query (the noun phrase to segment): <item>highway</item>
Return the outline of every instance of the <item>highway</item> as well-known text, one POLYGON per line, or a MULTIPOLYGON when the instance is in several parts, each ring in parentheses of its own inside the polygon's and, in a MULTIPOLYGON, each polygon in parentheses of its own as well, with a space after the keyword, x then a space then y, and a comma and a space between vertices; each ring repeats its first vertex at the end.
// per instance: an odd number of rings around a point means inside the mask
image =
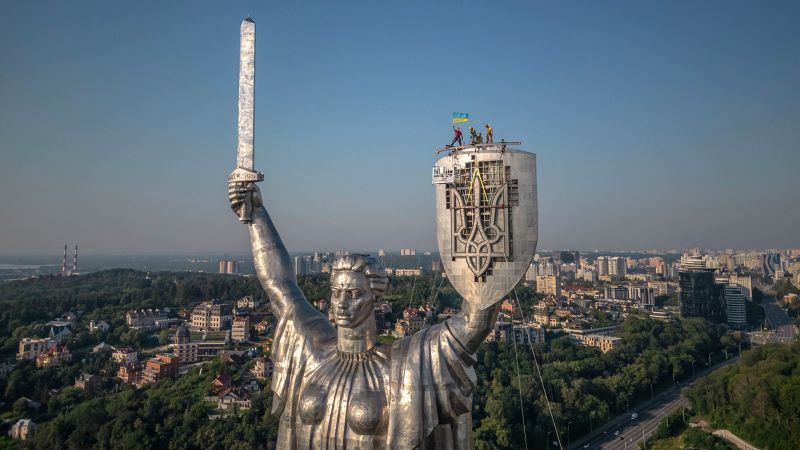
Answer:
POLYGON ((773 343, 789 343, 794 341, 797 336, 797 327, 791 323, 791 319, 783 308, 776 304, 776 297, 764 297, 762 304, 765 312, 766 318, 769 324, 775 331, 768 337, 768 342, 773 343))
MULTIPOLYGON (((678 388, 674 387, 656 396, 654 401, 641 405, 639 410, 632 409, 630 413, 616 418, 610 423, 598 429, 591 437, 584 439, 576 439, 570 449, 579 449, 584 448, 610 450, 620 450, 635 449, 644 438, 648 439, 657 428, 659 423, 667 416, 690 405, 688 399, 682 396, 678 388), (634 412, 638 414, 634 420, 631 416, 634 412)), ((788 343, 797 339, 798 333, 797 327, 793 325, 790 318, 784 309, 777 305, 775 297, 765 297, 762 303, 768 323, 775 331, 768 336, 767 341, 773 343, 788 343)), ((723 366, 733 362, 738 358, 731 359, 698 374, 697 378, 701 378, 723 366)))
MULTIPOLYGON (((631 413, 616 418, 609 424, 604 426, 587 439, 576 439, 570 449, 578 449, 585 448, 589 449, 620 450, 635 449, 643 439, 649 439, 663 419, 674 412, 681 411, 681 407, 689 407, 689 401, 681 395, 680 387, 674 387, 657 395, 653 401, 643 404, 640 410, 631 409, 631 413), (635 412, 639 415, 634 419, 630 416, 635 412)), ((699 379, 724 366, 734 362, 739 358, 735 357, 699 373, 695 380, 699 379)))

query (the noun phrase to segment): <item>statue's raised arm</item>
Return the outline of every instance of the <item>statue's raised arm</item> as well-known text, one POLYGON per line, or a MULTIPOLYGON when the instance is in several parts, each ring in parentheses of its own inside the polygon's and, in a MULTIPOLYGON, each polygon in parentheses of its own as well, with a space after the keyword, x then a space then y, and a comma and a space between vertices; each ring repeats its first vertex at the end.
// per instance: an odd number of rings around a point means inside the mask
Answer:
POLYGON ((245 207, 247 196, 251 196, 251 221, 248 226, 249 230, 256 273, 261 283, 270 299, 273 313, 278 317, 282 317, 286 312, 287 308, 292 308, 299 302, 308 303, 297 283, 288 252, 263 203, 259 188, 253 183, 243 183, 233 182, 228 185, 229 196, 231 207, 237 216, 241 216, 241 209, 245 207))

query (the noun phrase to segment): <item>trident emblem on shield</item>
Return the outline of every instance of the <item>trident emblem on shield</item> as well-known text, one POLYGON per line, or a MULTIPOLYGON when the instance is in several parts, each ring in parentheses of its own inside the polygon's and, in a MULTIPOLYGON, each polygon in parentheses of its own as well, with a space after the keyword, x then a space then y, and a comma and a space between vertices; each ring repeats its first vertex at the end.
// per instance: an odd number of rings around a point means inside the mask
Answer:
POLYGON ((444 269, 452 284, 466 300, 483 308, 494 304, 509 292, 526 273, 535 252, 538 228, 535 155, 524 151, 506 149, 497 145, 481 145, 455 150, 438 160, 434 169, 434 183, 436 187, 437 223, 437 238, 444 269))

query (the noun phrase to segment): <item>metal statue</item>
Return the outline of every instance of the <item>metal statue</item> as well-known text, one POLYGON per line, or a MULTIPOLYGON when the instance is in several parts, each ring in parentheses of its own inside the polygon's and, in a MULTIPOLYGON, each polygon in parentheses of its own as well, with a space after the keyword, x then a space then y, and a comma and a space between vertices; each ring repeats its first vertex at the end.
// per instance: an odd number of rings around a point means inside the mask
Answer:
MULTIPOLYGON (((356 254, 337 258, 331 270, 331 303, 334 323, 309 304, 298 285, 288 253, 268 213, 258 187, 253 182, 260 178, 252 167, 252 120, 243 122, 240 97, 240 141, 237 167, 228 182, 230 204, 237 217, 248 225, 257 275, 270 300, 277 319, 271 357, 274 362, 272 412, 280 417, 277 449, 470 449, 472 393, 476 385, 475 352, 495 326, 500 300, 522 276, 516 268, 532 255, 534 250, 520 245, 536 245, 535 224, 531 235, 529 208, 535 209, 535 177, 518 172, 511 160, 503 162, 504 178, 490 180, 479 163, 471 176, 482 177, 484 188, 477 189, 474 180, 465 188, 463 174, 451 165, 444 165, 457 175, 436 189, 440 246, 448 274, 465 298, 460 314, 387 345, 379 343, 373 309, 389 285, 389 277, 379 261, 371 256, 356 254), (504 277, 499 289, 488 288, 497 282, 496 276, 504 277), (250 145, 241 146, 242 134, 250 137, 250 145), (447 191, 450 200, 438 200, 447 191), (470 288, 471 283, 481 285, 475 289, 470 288)), ((240 95, 252 95, 252 88, 240 89, 240 95)))

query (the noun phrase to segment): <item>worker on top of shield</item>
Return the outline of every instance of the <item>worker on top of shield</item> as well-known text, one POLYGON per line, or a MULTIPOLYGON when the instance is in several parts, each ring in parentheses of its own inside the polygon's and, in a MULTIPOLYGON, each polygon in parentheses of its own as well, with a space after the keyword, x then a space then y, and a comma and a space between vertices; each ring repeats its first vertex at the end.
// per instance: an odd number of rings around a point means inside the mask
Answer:
POLYGON ((477 134, 475 129, 473 128, 475 127, 471 127, 469 128, 470 136, 470 145, 473 145, 477 143, 477 134))

